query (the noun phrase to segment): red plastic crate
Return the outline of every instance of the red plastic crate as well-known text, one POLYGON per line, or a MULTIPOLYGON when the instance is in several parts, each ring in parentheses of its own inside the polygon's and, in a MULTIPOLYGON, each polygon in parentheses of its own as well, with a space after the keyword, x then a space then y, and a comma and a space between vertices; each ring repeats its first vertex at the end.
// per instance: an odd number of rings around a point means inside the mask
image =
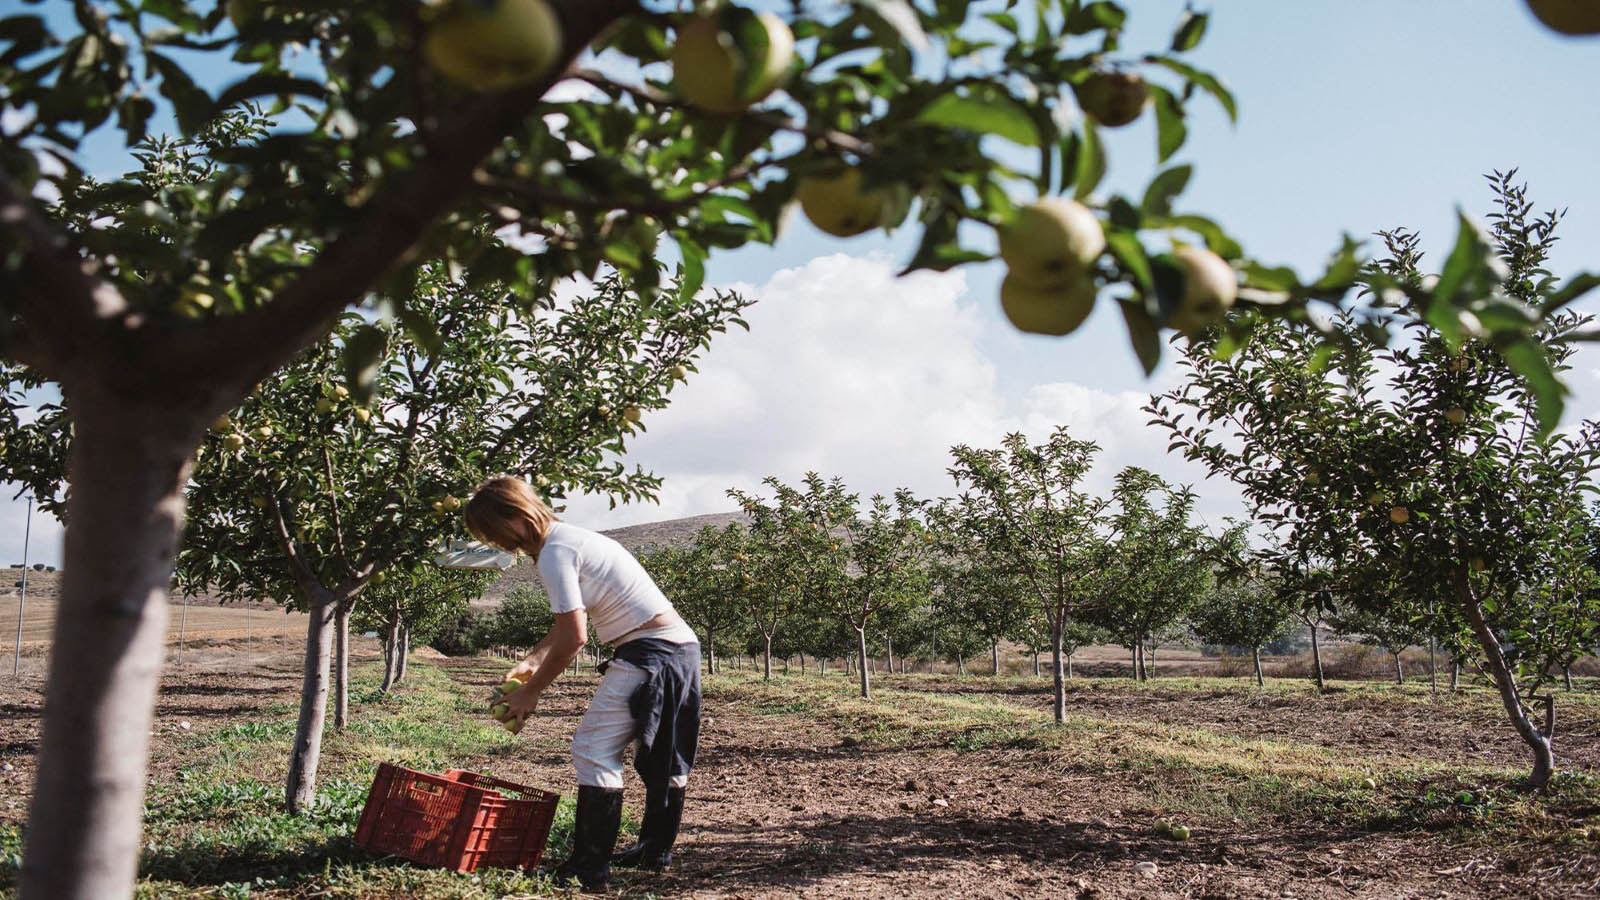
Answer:
POLYGON ((473 873, 479 866, 532 869, 540 862, 560 795, 462 770, 449 770, 440 776, 381 762, 355 832, 355 844, 373 852, 398 856, 420 864, 473 873), (506 797, 501 791, 515 792, 522 797, 506 797))

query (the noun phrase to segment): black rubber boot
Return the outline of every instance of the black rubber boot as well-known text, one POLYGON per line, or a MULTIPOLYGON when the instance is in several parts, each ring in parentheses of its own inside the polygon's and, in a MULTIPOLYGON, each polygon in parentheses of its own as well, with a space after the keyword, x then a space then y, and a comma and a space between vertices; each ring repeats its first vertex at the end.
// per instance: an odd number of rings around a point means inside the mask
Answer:
POLYGON ((620 828, 623 790, 579 785, 576 804, 572 851, 568 858, 554 870, 551 877, 559 884, 576 878, 585 892, 604 892, 608 887, 611 854, 620 828))
POLYGON ((664 801, 660 792, 653 790, 647 792, 647 806, 640 829, 638 841, 631 847, 612 857, 612 864, 620 867, 662 871, 670 865, 673 847, 680 827, 685 793, 684 788, 667 788, 664 801))

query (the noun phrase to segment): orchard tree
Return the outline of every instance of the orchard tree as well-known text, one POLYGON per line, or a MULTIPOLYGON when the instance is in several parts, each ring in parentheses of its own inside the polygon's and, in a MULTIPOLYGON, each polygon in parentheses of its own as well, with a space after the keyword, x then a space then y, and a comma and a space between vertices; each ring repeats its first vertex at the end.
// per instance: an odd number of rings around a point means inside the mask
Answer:
POLYGON ((1404 603, 1397 603, 1398 609, 1388 609, 1382 612, 1375 611, 1371 606, 1352 605, 1334 616, 1331 623, 1338 633, 1364 644, 1382 649, 1392 657, 1396 683, 1403 685, 1405 679, 1402 652, 1427 640, 1424 626, 1410 617, 1404 603))
POLYGON ((861 697, 871 698, 868 627, 909 607, 922 593, 924 582, 925 530, 920 517, 924 504, 905 489, 897 490, 892 501, 880 494, 871 497, 864 513, 858 508, 859 496, 848 492, 840 479, 825 480, 813 472, 804 479, 805 490, 799 493, 798 502, 806 520, 799 545, 805 549, 801 577, 809 605, 827 619, 844 623, 853 632, 861 697))
MULTIPOLYGON (((1091 199, 1109 166, 1099 129, 1153 119, 1161 162, 1184 144, 1189 98, 1199 90, 1235 114, 1234 96, 1184 57, 1207 33, 1208 16, 1187 10, 1166 46, 1126 52, 1120 44, 1127 11, 1117 3, 1049 0, 1032 17, 951 0, 862 0, 759 17, 738 5, 698 10, 620 0, 383 0, 359 5, 307 2, 74 4, 75 16, 16 13, 0 21, 0 225, 10 249, 1 262, 5 357, 59 387, 75 431, 62 610, 54 660, 21 884, 24 893, 73 899, 125 896, 133 883, 149 730, 190 459, 211 421, 242 403, 251 387, 316 342, 344 308, 402 296, 422 259, 445 258, 479 276, 511 282, 513 304, 611 261, 643 292, 654 291, 663 237, 682 261, 693 295, 711 250, 775 240, 784 207, 796 200, 821 229, 843 237, 914 218, 922 234, 910 268, 946 268, 986 258, 984 229, 1018 227, 1007 243, 1007 314, 1037 330, 1068 331, 1102 288, 1120 284, 1130 333, 1146 366, 1155 364, 1158 326, 1201 328, 1234 304, 1293 314, 1312 298, 1342 299, 1358 260, 1348 245, 1327 273, 1306 282, 1283 270, 1253 265, 1215 221, 1174 211, 1190 166, 1156 172, 1141 199, 1110 196, 1090 216, 1104 233, 1097 239, 1065 195, 1091 199), (112 135, 135 147, 152 147, 151 130, 178 129, 192 163, 105 179, 84 172, 82 143, 112 135), (217 124, 259 100, 274 123, 220 140, 217 124), (516 246, 486 246, 477 235, 486 223, 518 233, 516 246), (1145 244, 1175 234, 1203 243, 1149 256, 1145 244), (1031 166, 996 150, 1003 141, 1038 153, 1031 166)), ((1483 319, 1518 365, 1538 365, 1516 340, 1526 322, 1483 319)), ((1528 374, 1546 399, 1560 399, 1549 370, 1528 374)), ((379 349, 369 342, 351 347, 353 369, 370 364, 379 349)), ((1484 296, 1441 292, 1441 306, 1466 309, 1484 296)), ((427 333, 426 316, 401 314, 408 327, 427 333)))
MULTIPOLYGON (((942 586, 937 596, 948 616, 962 619, 986 641, 990 650, 992 675, 999 676, 999 644, 1002 639, 1013 638, 1027 631, 1032 606, 1028 601, 1028 589, 1013 558, 995 538, 993 527, 969 499, 965 502, 946 499, 929 512, 929 536, 933 538, 934 557, 930 565, 933 579, 942 586)), ((1043 629, 1034 645, 1041 651, 1049 646, 1048 629, 1043 629)))
MULTIPOLYGON (((398 568, 385 570, 385 578, 367 587, 351 621, 356 629, 377 631, 384 654, 384 675, 379 688, 381 694, 405 677, 409 651, 414 641, 427 644, 468 613, 470 602, 480 596, 499 573, 479 570, 449 570, 427 563, 409 571, 398 568)), ((344 680, 347 657, 340 656, 337 682, 344 680)), ((336 728, 344 714, 336 709, 336 728)), ((336 696, 342 701, 345 691, 336 688, 336 696)))
POLYGON ((748 544, 733 556, 751 624, 757 633, 751 639, 759 640, 764 659, 763 678, 770 681, 772 643, 780 628, 802 609, 806 579, 811 578, 817 552, 811 545, 820 540, 811 529, 811 522, 801 504, 798 492, 769 477, 762 482, 774 490, 775 497, 771 503, 736 489, 727 492, 750 520, 748 544))
MULTIPOLYGON (((1499 691, 1509 722, 1534 756, 1530 784, 1542 789, 1553 775, 1554 696, 1539 694, 1594 617, 1583 604, 1582 562, 1590 551, 1583 505, 1600 462, 1600 427, 1590 422, 1564 435, 1544 432, 1548 406, 1519 376, 1499 343, 1478 332, 1441 327, 1434 309, 1407 305, 1406 340, 1378 354, 1346 355, 1333 367, 1299 333, 1282 326, 1258 332, 1242 351, 1223 361, 1208 340, 1197 341, 1184 362, 1194 375, 1188 385, 1155 400, 1153 408, 1186 454, 1239 483, 1259 516, 1303 546, 1315 546, 1342 563, 1337 602, 1392 618, 1416 608, 1419 592, 1430 588, 1441 615, 1455 616, 1474 638, 1477 658, 1499 691), (1402 575, 1407 588, 1399 593, 1352 590, 1362 563, 1402 575), (1179 409, 1195 414, 1193 426, 1178 423, 1179 409), (1563 585, 1562 573, 1580 572, 1576 585, 1563 585)), ((1568 340, 1589 325, 1545 293, 1552 277, 1542 268, 1560 216, 1537 214, 1510 172, 1490 178, 1497 200, 1485 257, 1466 234, 1439 272, 1436 289, 1495 295, 1482 314, 1536 320, 1540 302, 1549 316, 1511 355, 1537 354, 1538 366, 1561 372, 1574 349, 1568 340)), ((1416 234, 1399 230, 1385 234, 1390 256, 1381 264, 1383 278, 1406 284, 1423 283, 1416 234)))
POLYGON ((962 491, 957 500, 990 529, 997 552, 1007 557, 1036 607, 1050 625, 1055 722, 1065 723, 1065 704, 1063 658, 1065 630, 1072 619, 1084 617, 1104 589, 1109 550, 1103 531, 1107 502, 1084 491, 1083 484, 1099 446, 1091 442, 1075 440, 1064 427, 1056 429, 1044 443, 1032 447, 1021 433, 1008 435, 999 449, 974 449, 961 444, 951 450, 955 461, 950 473, 962 491))
POLYGON ((1190 522, 1196 497, 1191 490, 1173 488, 1153 472, 1130 466, 1117 474, 1112 496, 1118 511, 1109 518, 1109 576, 1094 613, 1100 624, 1133 651, 1134 678, 1143 681, 1146 677, 1145 643, 1183 619, 1209 584, 1212 563, 1203 532, 1190 522))
POLYGON ((288 806, 296 811, 312 800, 331 659, 341 660, 334 679, 336 724, 342 724, 348 620, 363 590, 392 567, 410 571, 429 562, 448 538, 461 536, 456 509, 484 477, 503 471, 523 472, 553 498, 577 489, 628 499, 652 497, 659 479, 616 462, 646 409, 661 408, 698 351, 746 305, 737 296, 711 292, 664 301, 644 299, 611 274, 569 300, 546 295, 522 311, 506 305, 500 283, 466 284, 453 281, 442 263, 421 267, 406 308, 434 323, 428 336, 349 315, 329 340, 312 348, 262 384, 245 403, 216 423, 195 468, 189 496, 190 522, 178 563, 179 584, 232 597, 289 596, 309 615, 300 718, 288 779, 288 806), (347 371, 350 345, 377 342, 384 352, 367 370, 347 371), (370 399, 356 403, 357 387, 370 399))
POLYGON ((1281 638, 1288 630, 1301 605, 1291 593, 1281 590, 1253 559, 1247 541, 1247 525, 1231 524, 1216 541, 1218 575, 1200 599, 1190 621, 1202 642, 1233 648, 1250 648, 1257 686, 1265 685, 1260 656, 1263 647, 1281 638))
POLYGON ((705 634, 707 673, 715 672, 719 633, 728 647, 742 644, 739 633, 746 614, 744 565, 749 559, 749 539, 744 526, 734 521, 720 529, 708 525, 697 532, 690 547, 684 549, 664 547, 651 549, 640 560, 672 601, 675 607, 692 626, 696 626, 705 634))

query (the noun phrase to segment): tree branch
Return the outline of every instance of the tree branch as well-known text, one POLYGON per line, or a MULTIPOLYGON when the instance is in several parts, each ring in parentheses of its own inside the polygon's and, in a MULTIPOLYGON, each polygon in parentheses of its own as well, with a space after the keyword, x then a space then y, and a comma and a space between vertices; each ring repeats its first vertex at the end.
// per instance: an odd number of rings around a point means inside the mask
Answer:
POLYGON ((214 318, 204 327, 172 336, 160 359, 149 360, 172 375, 192 379, 219 374, 248 386, 267 376, 287 359, 321 337, 338 311, 360 299, 389 269, 412 253, 429 228, 470 189, 473 171, 538 103, 578 56, 608 24, 638 9, 637 0, 569 0, 559 8, 567 44, 549 73, 530 85, 486 96, 474 101, 448 130, 452 139, 424 160, 404 183, 378 193, 359 221, 336 240, 269 304, 244 315, 214 318))
POLYGON ((52 226, 36 207, 36 201, 8 176, 0 171, 0 233, 5 233, 13 247, 23 250, 19 312, 23 322, 32 329, 31 342, 25 345, 29 363, 57 378, 60 372, 47 371, 75 355, 80 345, 97 340, 100 325, 128 312, 127 302, 116 288, 96 275, 96 265, 83 257, 70 239, 52 226))

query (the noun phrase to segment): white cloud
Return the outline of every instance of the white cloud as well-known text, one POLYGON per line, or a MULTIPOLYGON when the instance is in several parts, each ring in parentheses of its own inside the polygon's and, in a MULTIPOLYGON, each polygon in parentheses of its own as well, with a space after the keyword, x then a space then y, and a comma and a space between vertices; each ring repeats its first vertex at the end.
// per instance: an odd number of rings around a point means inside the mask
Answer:
MULTIPOLYGON (((575 523, 602 528, 731 509, 727 487, 756 488, 765 474, 795 482, 809 470, 843 478, 851 490, 867 495, 906 486, 925 498, 951 494, 948 450, 954 443, 994 447, 1006 433, 1018 431, 1040 440, 1058 425, 1067 425, 1075 436, 1096 441, 1103 448, 1091 487, 1108 492, 1114 473, 1126 464, 1142 465, 1183 483, 1199 482, 1204 470, 1165 454, 1166 432, 1146 426, 1147 392, 1111 392, 1068 382, 1039 384, 1014 397, 998 388, 997 364, 982 351, 987 328, 1006 327, 968 294, 963 273, 919 273, 897 279, 889 258, 831 255, 776 273, 765 285, 729 285, 758 301, 747 315, 753 330, 720 336, 670 407, 645 421, 651 430, 633 443, 628 457, 666 478, 659 505, 633 505, 610 511, 604 498, 574 497, 566 514, 575 523)), ((1203 488, 1202 512, 1213 522, 1239 511, 1232 487, 1220 484, 1203 488)))

